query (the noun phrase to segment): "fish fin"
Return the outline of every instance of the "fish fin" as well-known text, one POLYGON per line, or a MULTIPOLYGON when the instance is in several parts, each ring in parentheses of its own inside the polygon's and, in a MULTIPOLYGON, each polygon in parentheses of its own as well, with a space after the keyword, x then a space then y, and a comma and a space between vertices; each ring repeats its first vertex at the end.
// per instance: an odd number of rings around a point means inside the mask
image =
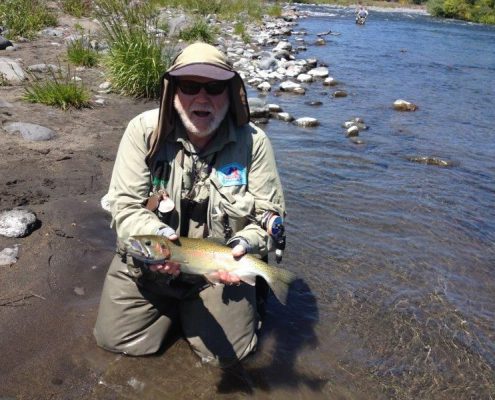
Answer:
POLYGON ((239 277, 243 282, 252 286, 255 286, 256 282, 256 276, 251 274, 247 275, 238 274, 239 277))
POLYGON ((264 276, 263 277, 273 292, 275 296, 280 302, 281 304, 286 305, 288 294, 290 284, 296 279, 296 275, 290 271, 281 268, 273 267, 268 278, 264 276))
POLYGON ((286 305, 287 301, 289 285, 287 283, 280 281, 274 281, 270 282, 267 282, 273 292, 275 296, 281 304, 286 305))

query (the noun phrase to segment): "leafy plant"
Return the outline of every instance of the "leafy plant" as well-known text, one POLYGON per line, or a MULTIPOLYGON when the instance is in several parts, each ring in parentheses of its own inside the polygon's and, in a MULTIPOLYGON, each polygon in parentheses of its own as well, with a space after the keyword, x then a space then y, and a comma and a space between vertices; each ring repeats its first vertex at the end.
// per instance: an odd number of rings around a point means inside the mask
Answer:
POLYGON ((57 17, 49 10, 44 1, 38 0, 2 0, 0 3, 0 23, 8 28, 8 33, 7 37, 12 38, 19 36, 24 36, 30 38, 35 36, 36 32, 45 27, 50 26, 55 26, 57 23, 57 17))
POLYGON ((85 107, 90 107, 90 92, 70 77, 70 72, 65 75, 61 72, 52 72, 50 78, 42 78, 32 75, 33 81, 24 88, 23 100, 33 103, 38 103, 58 107, 64 110, 71 108, 79 109, 85 107))

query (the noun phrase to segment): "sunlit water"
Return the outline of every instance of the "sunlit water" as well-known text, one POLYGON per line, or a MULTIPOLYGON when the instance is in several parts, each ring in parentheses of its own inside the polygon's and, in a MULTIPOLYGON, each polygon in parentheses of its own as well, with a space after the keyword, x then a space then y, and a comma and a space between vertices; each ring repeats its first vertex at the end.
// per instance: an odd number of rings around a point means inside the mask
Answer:
POLYGON ((495 398, 495 165, 495 28, 452 21, 441 21, 422 15, 372 12, 365 26, 354 25, 352 12, 341 9, 307 6, 310 16, 301 20, 294 30, 305 30, 307 35, 288 37, 295 44, 296 37, 304 37, 308 49, 297 58, 315 58, 329 66, 330 73, 340 84, 331 89, 318 82, 307 85, 306 96, 286 95, 266 99, 277 103, 296 117, 309 116, 318 118, 322 125, 307 130, 273 120, 265 127, 274 145, 285 189, 288 209, 288 246, 283 264, 301 276, 285 309, 272 303, 269 311, 276 321, 268 323, 266 338, 278 330, 282 348, 276 355, 304 375, 311 393, 293 392, 299 398, 342 396, 346 398, 495 398), (357 145, 346 138, 342 123, 357 116, 362 117, 370 129, 359 134, 365 144, 357 145), (410 162, 410 156, 434 156, 454 163, 447 168, 410 162), (394 100, 403 98, 420 106, 416 112, 403 113, 392 110, 394 100), (326 46, 315 46, 316 34, 330 30, 341 34, 326 36, 326 46), (348 98, 334 98, 330 95, 339 88, 348 92, 348 98), (307 100, 323 101, 319 108, 303 105, 307 100), (320 378, 328 383, 319 385, 320 378))

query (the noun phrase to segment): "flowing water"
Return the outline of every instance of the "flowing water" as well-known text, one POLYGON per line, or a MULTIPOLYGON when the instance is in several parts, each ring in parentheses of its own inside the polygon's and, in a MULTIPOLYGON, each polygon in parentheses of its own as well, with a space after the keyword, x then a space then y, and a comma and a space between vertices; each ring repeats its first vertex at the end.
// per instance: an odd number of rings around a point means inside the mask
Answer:
MULTIPOLYGON (((271 309, 286 349, 275 353, 303 375, 313 394, 328 398, 458 398, 495 399, 495 129, 495 28, 454 21, 437 20, 424 15, 372 11, 365 26, 355 25, 350 10, 306 5, 309 16, 300 20, 294 30, 307 32, 305 36, 290 36, 290 41, 303 37, 308 49, 297 58, 315 58, 328 65, 331 74, 340 84, 330 89, 318 83, 308 84, 305 98, 288 95, 268 99, 296 117, 313 116, 322 122, 318 128, 302 129, 273 120, 266 127, 274 145, 288 203, 288 244, 284 264, 303 278, 294 291, 288 309, 271 309), (357 145, 346 138, 342 123, 355 117, 362 117, 370 129, 359 133, 365 144, 357 145), (409 162, 412 156, 438 157, 453 164, 448 168, 409 162), (396 99, 404 99, 419 105, 417 112, 396 112, 391 106, 396 99), (316 34, 330 30, 341 34, 325 36, 326 46, 315 46, 316 34), (348 92, 348 98, 334 98, 330 95, 339 88, 348 92), (301 103, 312 99, 324 102, 316 108, 301 103), (322 387, 315 378, 327 380, 322 387)), ((306 398, 305 393, 296 391, 293 398, 306 398)))
POLYGON ((324 87, 321 82, 308 83, 306 96, 270 94, 266 101, 277 103, 296 117, 313 116, 322 122, 318 128, 305 129, 273 119, 265 128, 273 142, 286 194, 288 242, 282 265, 297 273, 300 279, 293 286, 285 308, 271 297, 258 352, 237 369, 224 371, 200 366, 184 342, 179 340, 158 357, 132 358, 116 356, 103 373, 91 398, 159 399, 246 399, 495 399, 495 134, 493 128, 495 120, 495 28, 450 21, 440 21, 423 15, 371 12, 365 26, 355 26, 352 10, 307 6, 302 8, 310 13, 293 29, 306 32, 307 51, 300 53, 297 58, 315 58, 328 65, 332 76, 341 83, 335 88, 324 87), (342 123, 354 117, 361 117, 370 128, 359 134, 364 143, 359 146, 346 137, 342 123), (451 162, 449 168, 410 162, 409 158, 416 156, 436 157, 451 162), (417 112, 395 112, 391 104, 399 97, 419 105, 417 112), (326 46, 315 46, 316 34, 330 30, 341 34, 326 36, 326 46), (347 90, 348 98, 334 98, 331 94, 338 89, 347 90), (323 101, 319 108, 303 104, 309 100, 323 101))

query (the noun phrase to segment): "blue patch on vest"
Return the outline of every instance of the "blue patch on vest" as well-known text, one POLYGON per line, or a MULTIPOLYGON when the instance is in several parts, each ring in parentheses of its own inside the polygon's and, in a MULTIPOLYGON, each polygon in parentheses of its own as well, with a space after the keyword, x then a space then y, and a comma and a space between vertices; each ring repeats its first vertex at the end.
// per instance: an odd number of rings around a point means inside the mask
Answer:
POLYGON ((217 176, 222 186, 238 186, 247 184, 247 172, 245 167, 237 163, 230 163, 222 167, 217 170, 217 176))

